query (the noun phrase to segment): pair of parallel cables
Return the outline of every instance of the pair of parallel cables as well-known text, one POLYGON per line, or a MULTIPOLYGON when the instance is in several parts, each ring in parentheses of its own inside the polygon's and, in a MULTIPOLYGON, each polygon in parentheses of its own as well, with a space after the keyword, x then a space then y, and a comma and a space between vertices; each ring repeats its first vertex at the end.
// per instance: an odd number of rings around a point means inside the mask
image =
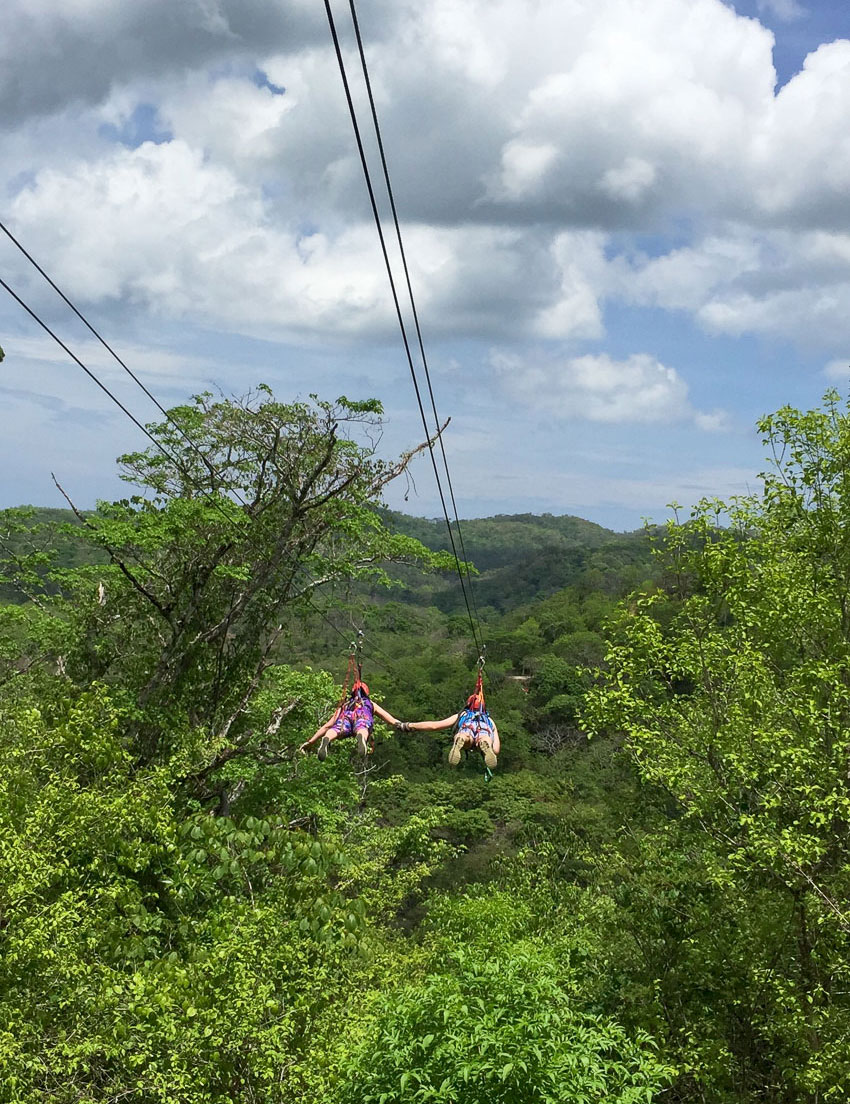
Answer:
POLYGON ((408 334, 367 158, 330 0, 324 0, 327 17, 358 152, 387 274, 416 399, 429 451, 434 476, 470 626, 473 643, 479 653, 479 671, 483 668, 485 648, 463 537, 426 354, 383 141, 370 79, 354 0, 349 0, 349 8, 382 171, 418 345, 419 354, 427 386, 434 423, 433 432, 429 427, 408 334), (460 549, 459 555, 432 441, 434 435, 438 441, 460 549))
MULTIPOLYGON (((484 645, 460 523, 444 445, 401 232, 354 2, 350 0, 350 8, 389 200, 435 426, 434 435, 429 429, 413 357, 362 140, 330 3, 325 0, 326 11, 381 247, 429 453, 472 634, 473 642, 479 653, 479 670, 483 665, 484 645), (431 436, 436 436, 439 444, 461 550, 458 554, 431 436), (470 601, 475 608, 474 619, 470 601)), ((198 446, 161 404, 152 393, 4 224, 0 220, 0 229, 16 247, 199 456, 203 464, 213 477, 221 478, 198 446)), ((0 285, 63 350, 179 471, 182 465, 126 406, 15 291, 0 276, 0 285)), ((235 521, 205 489, 195 486, 196 490, 209 500, 229 523, 235 521)), ((316 606, 310 603, 332 629, 344 638, 345 634, 329 621, 316 606)), ((235 497, 248 506, 237 492, 235 497)))
MULTIPOLYGON (((132 412, 70 348, 30 306, 0 276, 0 284, 26 312, 64 351, 174 466, 186 479, 188 484, 215 508, 229 525, 236 527, 235 516, 222 509, 222 504, 203 487, 194 483, 183 465, 147 428, 132 412)), ((208 472, 224 486, 225 481, 192 438, 161 404, 155 396, 69 298, 1 220, 0 229, 16 247, 158 409, 198 456, 208 472)), ((334 632, 347 641, 347 635, 334 624, 315 603, 308 599, 308 604, 334 632)), ((247 509, 247 503, 237 490, 233 496, 247 509)))

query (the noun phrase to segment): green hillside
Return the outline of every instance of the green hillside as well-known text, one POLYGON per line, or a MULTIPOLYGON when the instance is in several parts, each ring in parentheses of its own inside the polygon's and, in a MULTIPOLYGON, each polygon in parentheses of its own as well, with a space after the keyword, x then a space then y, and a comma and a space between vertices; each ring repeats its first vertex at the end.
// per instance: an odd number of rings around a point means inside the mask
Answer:
MULTIPOLYGON (((467 555, 477 573, 473 586, 478 606, 503 613, 533 599, 549 595, 566 586, 580 582, 587 589, 620 594, 644 581, 651 556, 646 533, 618 534, 583 519, 567 516, 521 514, 462 520, 462 536, 467 555)), ((108 561, 106 553, 88 543, 72 510, 38 507, 25 507, 32 511, 31 524, 49 531, 57 553, 57 565, 68 568, 108 561), (54 535, 56 526, 63 528, 61 535, 54 535)), ((463 595, 455 574, 429 576, 400 567, 392 569, 393 576, 405 584, 397 597, 416 605, 435 605, 447 613, 463 609, 463 595)), ((380 508, 379 515, 389 530, 415 538, 431 550, 448 552, 451 547, 444 519, 417 518, 380 508)), ((20 548, 20 538, 12 533, 7 540, 11 549, 20 548)), ((2 596, 14 601, 15 595, 7 589, 2 596)))
POLYGON ((208 449, 253 442, 226 471, 226 485, 196 493, 204 470, 187 447, 174 470, 152 449, 120 460, 142 487, 169 489, 156 507, 119 501, 90 514, 85 537, 63 511, 3 511, 0 576, 16 599, 0 606, 0 1103, 189 1104, 408 1104, 576 1104, 824 1104, 850 1096, 850 919, 850 744, 850 560, 846 548, 850 414, 830 395, 822 411, 783 410, 759 426, 784 468, 766 476, 763 495, 729 504, 723 529, 712 501, 660 534, 615 534, 575 518, 520 516, 470 520, 464 527, 487 650, 483 690, 500 742, 494 772, 470 746, 449 766, 455 730, 402 726, 452 717, 475 687, 477 653, 439 524, 377 510, 381 473, 366 445, 329 441, 328 422, 363 414, 361 405, 283 405, 266 392, 243 405, 205 397, 177 414, 208 449), (339 704, 353 658, 390 721, 376 723, 374 753, 359 756, 352 739, 318 740, 339 704), (362 628, 362 654, 347 653, 362 628))
MULTIPOLYGON (((619 534, 574 516, 518 514, 463 520, 461 537, 454 535, 457 554, 462 557, 461 538, 466 555, 479 573, 473 584, 478 607, 503 613, 522 603, 545 596, 583 580, 587 588, 618 592, 627 578, 626 590, 644 580, 650 557, 646 533, 619 534)), ((419 603, 431 602, 443 610, 455 612, 463 606, 462 592, 456 579, 437 580, 407 573, 400 576, 408 586, 407 599, 419 603)), ((415 519, 386 510, 381 514, 389 527, 414 537, 433 550, 448 551, 451 547, 444 519, 415 519)))

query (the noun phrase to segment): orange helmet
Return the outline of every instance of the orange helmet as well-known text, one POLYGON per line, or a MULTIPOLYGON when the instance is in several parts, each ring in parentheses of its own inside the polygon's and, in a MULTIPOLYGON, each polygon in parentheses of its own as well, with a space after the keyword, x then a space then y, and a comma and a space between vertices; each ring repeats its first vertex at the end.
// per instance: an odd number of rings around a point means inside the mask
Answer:
POLYGON ((483 695, 474 692, 467 700, 467 706, 476 710, 480 710, 484 708, 484 702, 483 695))
POLYGON ((358 679, 353 685, 351 691, 352 696, 359 691, 367 697, 370 697, 370 693, 368 685, 358 679))

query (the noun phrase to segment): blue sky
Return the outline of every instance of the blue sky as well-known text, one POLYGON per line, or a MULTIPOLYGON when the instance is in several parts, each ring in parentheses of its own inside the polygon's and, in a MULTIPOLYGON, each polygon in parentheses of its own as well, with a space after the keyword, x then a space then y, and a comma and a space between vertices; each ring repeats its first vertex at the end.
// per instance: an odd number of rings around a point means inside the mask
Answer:
MULTIPOLYGON (((850 370, 850 137, 850 23, 847 4, 788 0, 574 0, 362 0, 358 5, 440 413, 453 416, 446 442, 461 516, 527 511, 577 514, 621 530, 667 515, 666 504, 754 490, 764 460, 754 421, 784 403, 812 407, 831 383, 845 390, 850 370)), ((378 395, 388 411, 382 447, 389 456, 420 440, 422 433, 321 4, 304 0, 273 6, 259 0, 26 0, 10 0, 0 41, 3 219, 166 405, 206 387, 236 394, 263 380, 281 397, 378 395)), ((10 300, 0 304, 0 341, 8 354, 0 370, 0 504, 59 504, 50 471, 82 505, 122 494, 113 459, 143 439, 10 300)), ((0 243, 0 271, 144 421, 157 414, 5 241, 0 243)), ((402 485, 389 490, 388 503, 430 517, 440 510, 429 467, 421 463, 408 502, 402 485)), ((337 20, 348 48, 347 5, 336 3, 337 20)))

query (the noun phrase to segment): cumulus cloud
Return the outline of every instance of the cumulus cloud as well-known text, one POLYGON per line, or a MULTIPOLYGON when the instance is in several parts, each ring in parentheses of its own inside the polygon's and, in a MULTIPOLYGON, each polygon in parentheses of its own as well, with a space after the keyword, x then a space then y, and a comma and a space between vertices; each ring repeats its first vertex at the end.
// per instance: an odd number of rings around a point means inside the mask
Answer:
MULTIPOLYGON (((691 311, 713 332, 788 332, 792 320, 812 311, 831 330, 829 300, 791 283, 774 294, 747 281, 772 278, 776 234, 800 235, 782 244, 786 272, 808 269, 806 234, 850 234, 850 151, 845 122, 850 102, 850 41, 828 43, 807 58, 804 68, 776 95, 771 32, 717 0, 600 0, 591 7, 552 0, 438 0, 428 5, 369 0, 361 14, 399 207, 409 235, 428 254, 418 262, 421 295, 435 306, 437 331, 498 338, 508 327, 542 338, 596 340, 604 336, 603 298, 691 311), (631 254, 622 231, 673 228, 688 241, 642 262, 631 254)), ((76 255, 81 295, 125 297, 160 311, 226 319, 291 333, 298 295, 301 333, 388 332, 379 260, 369 237, 367 199, 321 12, 305 0, 275 8, 236 0, 153 0, 144 10, 113 0, 73 0, 57 19, 54 0, 12 0, 0 87, 6 120, 61 110, 57 136, 77 126, 82 156, 44 134, 39 149, 15 130, 3 147, 18 226, 43 240, 46 256, 76 255), (148 105, 162 133, 156 150, 114 151, 102 128, 125 134, 141 104, 148 105), (63 57, 50 82, 41 79, 49 56, 63 57), (67 104, 75 98, 94 107, 72 119, 67 104)))
POLYGON ((247 59, 274 46, 294 50, 325 39, 327 32, 323 11, 308 0, 290 0, 285 4, 270 5, 259 0, 148 0, 143 4, 127 3, 122 0, 64 0, 60 7, 54 0, 8 0, 4 7, 4 33, 0 42, 0 104, 5 127, 43 113, 64 109, 70 100, 93 105, 106 97, 112 88, 142 78, 162 76, 174 70, 214 63, 227 59, 247 59))
POLYGON ((825 375, 829 380, 846 386, 850 380, 850 357, 836 358, 830 361, 825 365, 823 370, 825 375))
POLYGON ((694 416, 694 423, 698 428, 707 432, 719 433, 728 431, 731 427, 731 419, 728 412, 719 408, 708 412, 697 412, 694 416))
POLYGON ((637 255, 611 269, 611 293, 633 303, 690 312, 708 332, 736 335, 752 333, 789 338, 801 344, 828 346, 843 343, 850 309, 850 234, 818 231, 770 231, 755 236, 747 227, 730 227, 724 236, 713 236, 655 258, 637 255))
MULTIPOLYGON (((86 303, 126 300, 168 319, 189 317, 259 335, 298 338, 394 333, 397 322, 373 224, 364 221, 321 228, 292 222, 281 224, 260 191, 180 138, 161 143, 146 142, 134 149, 113 148, 100 159, 42 171, 16 195, 10 210, 16 229, 37 255, 50 255, 52 275, 86 303)), ((587 235, 564 235, 549 251, 536 235, 496 226, 435 227, 414 224, 405 235, 418 308, 431 334, 541 334, 553 336, 596 336, 601 330, 599 307, 592 287, 593 271, 604 265, 600 242, 587 235)))
POLYGON ((648 354, 635 354, 624 360, 616 360, 605 354, 580 356, 559 360, 544 357, 528 358, 496 351, 491 358, 491 363, 504 387, 514 399, 531 406, 543 407, 554 418, 560 420, 580 419, 610 423, 666 424, 691 420, 702 430, 717 431, 726 428, 726 415, 721 411, 704 414, 693 410, 688 400, 688 386, 676 371, 648 354))
POLYGON ((535 329, 539 336, 558 339, 577 338, 600 338, 604 332, 599 294, 606 281, 605 239, 602 235, 592 232, 569 232, 556 235, 549 250, 558 270, 558 286, 553 291, 552 299, 537 315, 535 329))
POLYGON ((512 124, 513 134, 502 144, 500 169, 489 179, 489 194, 496 204, 534 204, 542 216, 614 226, 633 226, 638 218, 669 216, 671 205, 681 210, 693 204, 698 195, 700 205, 733 207, 746 202, 740 171, 755 130, 772 103, 771 35, 755 22, 739 19, 731 9, 713 0, 696 0, 688 5, 655 0, 638 9, 624 0, 609 0, 590 9, 562 6, 560 16, 546 3, 547 15, 562 36, 564 52, 559 62, 540 72, 526 89, 512 124), (544 148, 549 151, 544 172, 534 174, 525 192, 518 187, 523 152, 544 148))

